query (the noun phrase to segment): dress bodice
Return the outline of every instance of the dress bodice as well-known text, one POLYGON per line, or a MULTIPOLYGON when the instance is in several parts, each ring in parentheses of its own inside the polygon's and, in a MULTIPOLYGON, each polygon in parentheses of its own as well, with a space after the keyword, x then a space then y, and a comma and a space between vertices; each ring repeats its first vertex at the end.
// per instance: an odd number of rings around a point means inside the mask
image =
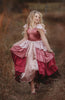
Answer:
POLYGON ((38 28, 34 28, 32 29, 28 28, 27 32, 28 38, 28 40, 34 41, 41 40, 41 38, 40 34, 37 29, 38 28))
MULTIPOLYGON (((30 26, 27 30, 28 40, 34 41, 41 40, 41 37, 39 32, 38 29, 42 29, 45 34, 46 34, 46 30, 44 26, 43 28, 44 24, 43 26, 40 24, 38 24, 35 28, 31 29, 30 26)), ((26 28, 27 26, 27 24, 26 24, 22 27, 26 28)))

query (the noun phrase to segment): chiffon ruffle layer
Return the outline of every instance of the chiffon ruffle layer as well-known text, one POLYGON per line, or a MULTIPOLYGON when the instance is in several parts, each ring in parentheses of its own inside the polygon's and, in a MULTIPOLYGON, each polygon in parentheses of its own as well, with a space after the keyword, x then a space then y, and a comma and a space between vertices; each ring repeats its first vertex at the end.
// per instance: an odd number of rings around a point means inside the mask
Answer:
POLYGON ((25 40, 25 41, 21 43, 21 42, 15 45, 14 44, 10 50, 11 50, 12 57, 14 62, 15 68, 15 79, 18 81, 25 81, 29 82, 35 78, 37 76, 35 76, 37 71, 40 72, 38 73, 44 77, 46 76, 50 76, 55 73, 58 69, 58 67, 57 67, 55 62, 54 53, 48 52, 45 46, 42 41, 43 40, 35 41, 25 40))

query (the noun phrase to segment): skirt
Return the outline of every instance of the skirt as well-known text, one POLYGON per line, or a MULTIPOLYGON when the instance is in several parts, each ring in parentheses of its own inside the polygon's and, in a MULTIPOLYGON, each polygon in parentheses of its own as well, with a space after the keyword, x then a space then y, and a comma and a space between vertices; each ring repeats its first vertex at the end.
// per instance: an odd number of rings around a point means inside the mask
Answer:
MULTIPOLYGON (((20 41, 18 42, 10 48, 10 49, 12 56, 14 64, 15 72, 15 77, 16 81, 20 82, 22 81, 31 82, 36 76, 37 71, 39 75, 45 77, 45 76, 49 76, 53 75, 57 70, 58 72, 58 67, 56 65, 54 56, 55 56, 53 52, 48 52, 47 48, 46 47, 43 43, 42 40, 36 41, 34 41, 26 40, 22 42, 20 41)), ((38 76, 37 80, 39 78, 38 76)))

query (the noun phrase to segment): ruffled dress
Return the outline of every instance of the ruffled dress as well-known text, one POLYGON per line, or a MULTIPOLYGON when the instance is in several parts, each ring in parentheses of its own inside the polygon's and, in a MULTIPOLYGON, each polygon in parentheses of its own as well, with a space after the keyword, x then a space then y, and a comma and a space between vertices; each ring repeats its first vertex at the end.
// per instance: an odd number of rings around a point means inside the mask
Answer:
MULTIPOLYGON (((52 75, 57 71, 58 71, 58 67, 57 67, 55 62, 54 53, 52 52, 48 52, 47 48, 46 47, 41 39, 40 33, 38 31, 38 27, 39 29, 43 29, 43 30, 46 35, 46 31, 45 28, 40 25, 42 24, 38 24, 37 27, 33 28, 34 29, 28 28, 27 32, 28 38, 28 39, 22 42, 22 40, 19 41, 13 45, 10 49, 12 56, 14 64, 15 72, 15 77, 16 81, 20 82, 24 81, 27 82, 31 82, 34 78, 35 80, 35 78, 39 80, 39 78, 37 74, 36 74, 38 71, 39 76, 43 76, 43 77, 47 76, 51 76, 52 75)), ((25 28, 26 26, 27 25, 22 26, 25 28)))

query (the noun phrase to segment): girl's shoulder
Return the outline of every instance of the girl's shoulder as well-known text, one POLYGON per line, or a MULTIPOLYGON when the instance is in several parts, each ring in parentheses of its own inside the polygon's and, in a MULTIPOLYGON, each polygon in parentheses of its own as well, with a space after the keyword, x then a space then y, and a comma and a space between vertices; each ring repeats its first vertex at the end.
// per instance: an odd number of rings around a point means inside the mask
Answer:
POLYGON ((42 29, 46 35, 46 31, 45 26, 44 24, 37 24, 37 28, 40 29, 42 29))
POLYGON ((27 24, 24 24, 23 27, 26 28, 27 26, 27 24))

